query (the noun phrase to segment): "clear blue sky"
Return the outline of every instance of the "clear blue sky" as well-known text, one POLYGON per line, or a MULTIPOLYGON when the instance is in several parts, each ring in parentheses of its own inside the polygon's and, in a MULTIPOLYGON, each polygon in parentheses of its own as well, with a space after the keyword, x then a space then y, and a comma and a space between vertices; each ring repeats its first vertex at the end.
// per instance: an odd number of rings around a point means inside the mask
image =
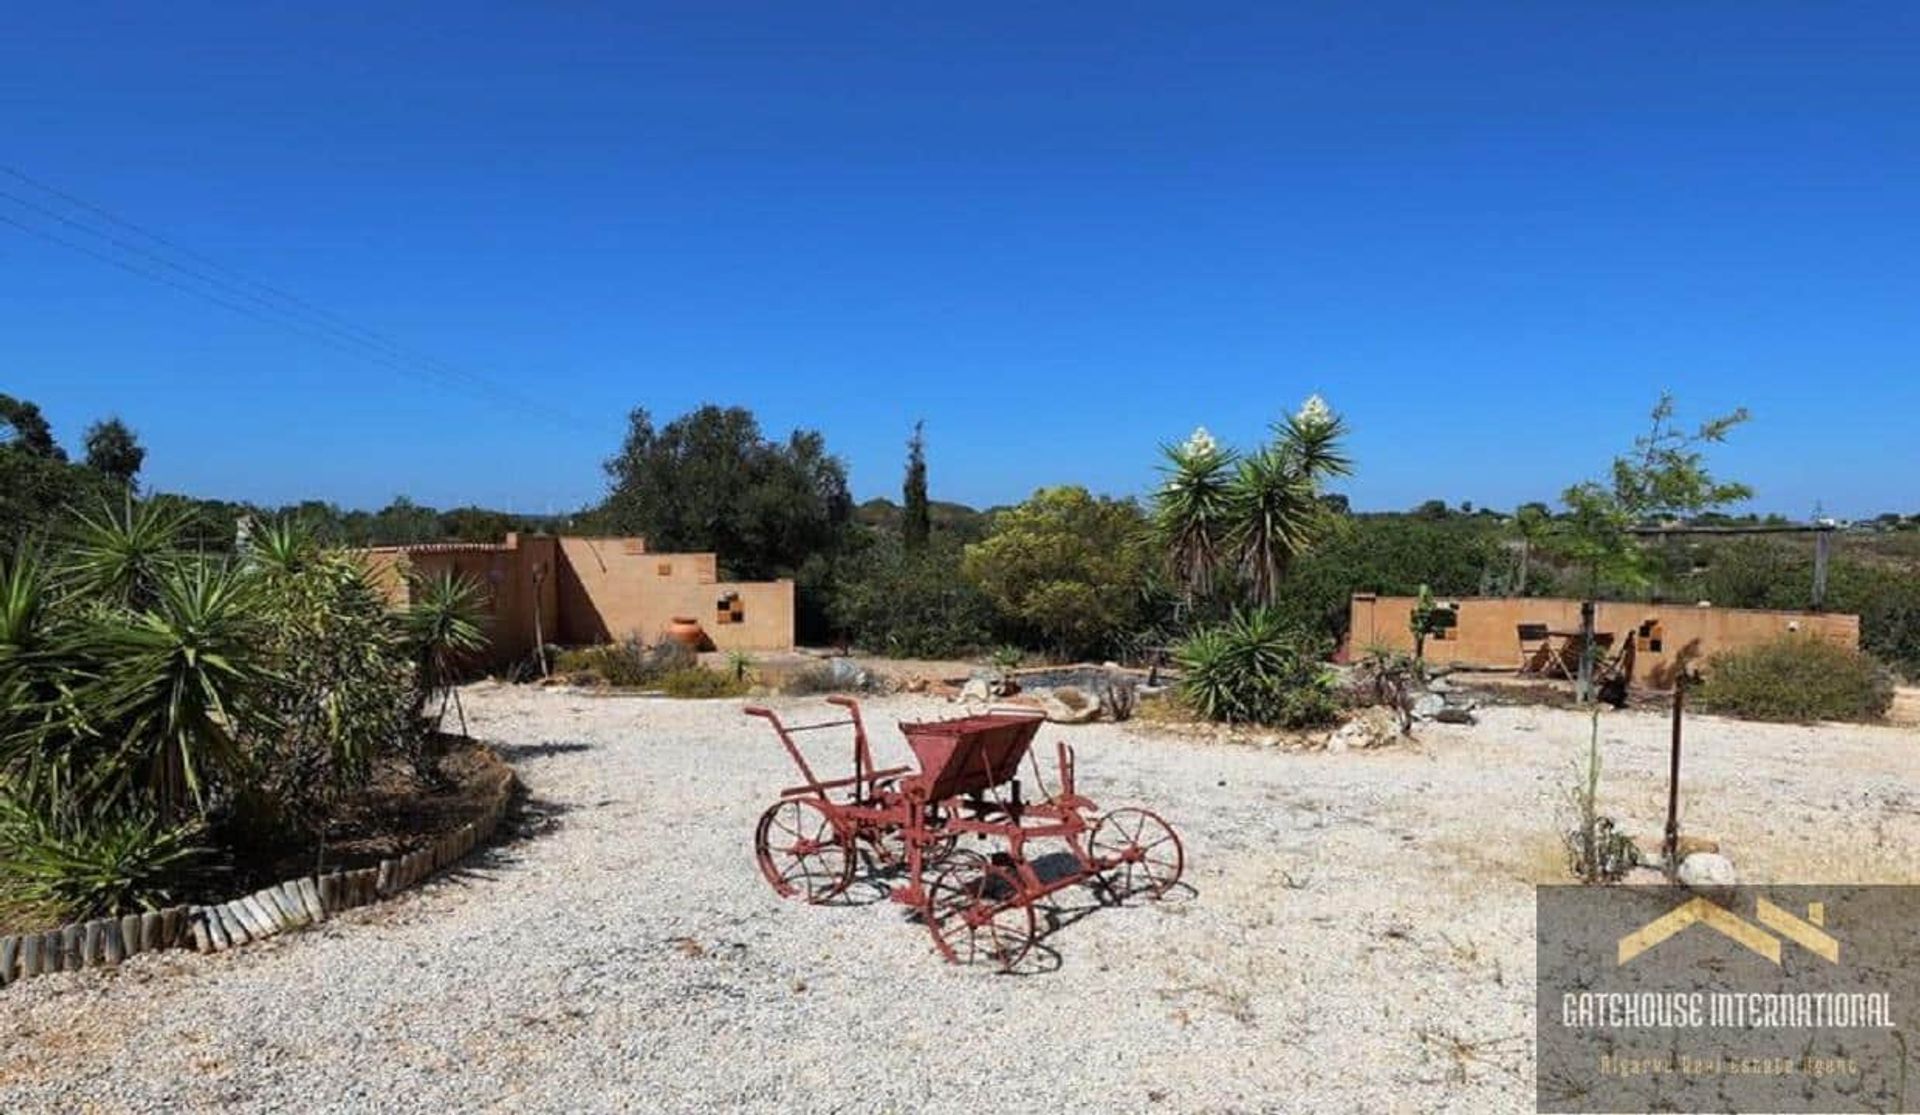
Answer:
MULTIPOLYGON (((898 495, 904 437, 926 417, 935 498, 1002 503, 1050 482, 1137 493, 1152 484, 1156 445, 1202 425, 1240 445, 1315 390, 1353 420, 1356 507, 1405 507, 1432 496, 1506 507, 1599 471, 1664 386, 1692 417, 1746 403, 1756 416, 1717 459, 1758 489, 1757 509, 1857 515, 1920 505, 1920 6, 1783 4, 1671 5, 624 5, 27 5, 12 11, 0 49, 0 161, 487 381, 535 387, 573 418, 551 419, 502 392, 394 372, 0 225, 0 390, 39 400, 69 446, 93 417, 119 412, 151 449, 146 479, 167 490, 275 502, 312 496, 374 507, 393 496, 544 511, 594 500, 631 405, 667 418, 704 400, 749 405, 771 431, 816 426, 849 464, 856 495, 898 495)), ((116 252, 0 196, 1 214, 116 252)), ((49 201, 3 175, 0 190, 49 201)))

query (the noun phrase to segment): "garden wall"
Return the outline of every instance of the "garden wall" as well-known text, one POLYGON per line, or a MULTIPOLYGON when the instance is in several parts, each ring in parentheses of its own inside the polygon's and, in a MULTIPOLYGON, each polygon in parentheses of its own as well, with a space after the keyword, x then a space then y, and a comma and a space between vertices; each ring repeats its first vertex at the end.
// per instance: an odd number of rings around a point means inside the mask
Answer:
POLYGON ((545 642, 580 645, 636 638, 649 643, 661 641, 672 618, 696 617, 717 649, 749 651, 788 650, 793 646, 795 602, 792 581, 753 582, 719 581, 717 555, 710 553, 654 553, 647 550, 644 539, 528 536, 509 534, 503 544, 430 544, 361 550, 378 584, 397 607, 409 599, 402 565, 427 575, 448 571, 470 576, 490 589, 492 667, 501 668, 527 659, 536 645, 536 625, 545 642))
MULTIPOLYGON (((1670 685, 1675 665, 1683 656, 1702 660, 1720 652, 1765 643, 1793 630, 1855 649, 1860 644, 1858 615, 1604 601, 1596 605, 1595 631, 1614 633, 1616 647, 1629 636, 1635 639, 1633 681, 1659 689, 1670 685)), ((1581 601, 1557 598, 1439 598, 1436 604, 1457 604, 1457 626, 1426 641, 1425 652, 1428 662, 1516 670, 1521 656, 1517 628, 1522 624, 1542 624, 1555 631, 1578 631, 1581 601)), ((1350 653, 1357 655, 1374 644, 1410 653, 1414 646, 1409 624, 1414 597, 1355 594, 1351 600, 1350 653)))
POLYGON ((635 637, 647 643, 660 641, 673 617, 686 616, 698 619, 716 647, 723 650, 784 650, 792 648, 794 632, 794 585, 790 580, 763 582, 719 581, 717 556, 710 553, 655 553, 647 551, 642 539, 559 538, 561 641, 573 644, 601 643, 635 637))

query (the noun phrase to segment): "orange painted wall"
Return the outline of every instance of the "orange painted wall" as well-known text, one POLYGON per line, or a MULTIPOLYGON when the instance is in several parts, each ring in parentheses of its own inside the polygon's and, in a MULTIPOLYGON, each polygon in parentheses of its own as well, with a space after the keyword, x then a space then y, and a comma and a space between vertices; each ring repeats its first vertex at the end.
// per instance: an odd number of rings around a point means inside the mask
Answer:
POLYGON ((409 600, 408 586, 401 571, 403 564, 421 575, 433 576, 448 571, 471 578, 485 588, 492 646, 487 665, 502 667, 530 656, 536 644, 536 631, 551 643, 559 621, 555 568, 557 551, 553 537, 508 535, 503 545, 453 543, 369 549, 361 552, 376 582, 395 606, 405 606, 409 600))
MULTIPOLYGON (((1634 653, 1634 682, 1664 688, 1682 654, 1702 662, 1715 653, 1765 643, 1792 629, 1855 649, 1859 643, 1859 619, 1856 615, 1602 601, 1596 606, 1595 631, 1615 633, 1616 647, 1649 619, 1659 623, 1661 648, 1657 653, 1643 644, 1634 653)), ((1458 624, 1442 638, 1429 638, 1424 649, 1429 662, 1516 669, 1519 663, 1518 624, 1541 623, 1556 631, 1576 631, 1580 624, 1580 601, 1548 598, 1442 598, 1436 604, 1458 603, 1458 624)), ((1410 653, 1414 646, 1409 621, 1415 598, 1355 594, 1351 601, 1350 652, 1356 655, 1375 644, 1410 653)))
POLYGON ((434 544, 361 550, 376 582, 397 607, 408 603, 408 588, 400 569, 404 564, 426 575, 451 570, 487 585, 493 651, 488 664, 498 668, 528 658, 536 644, 535 628, 546 642, 577 645, 636 639, 649 643, 661 641, 672 618, 687 616, 698 619, 716 649, 749 651, 784 650, 793 647, 795 604, 793 582, 718 582, 716 554, 650 554, 639 538, 523 537, 510 534, 504 544, 434 544))
POLYGON ((726 650, 785 650, 793 646, 794 594, 792 581, 719 582, 716 555, 708 553, 648 553, 640 540, 566 537, 557 540, 561 556, 560 601, 563 642, 585 644, 636 638, 649 643, 660 641, 673 618, 684 615, 699 620, 715 647, 726 650), (731 592, 740 598, 740 622, 720 622, 719 598, 731 592))

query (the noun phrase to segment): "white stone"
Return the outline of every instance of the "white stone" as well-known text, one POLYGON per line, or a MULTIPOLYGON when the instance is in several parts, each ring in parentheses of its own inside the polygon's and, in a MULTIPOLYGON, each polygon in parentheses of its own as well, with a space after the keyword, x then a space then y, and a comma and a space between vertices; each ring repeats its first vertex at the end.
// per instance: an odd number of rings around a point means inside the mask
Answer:
POLYGON ((1734 886, 1738 882, 1734 867, 1729 859, 1717 853, 1700 852, 1687 856, 1680 864, 1676 877, 1682 885, 1696 889, 1734 886))

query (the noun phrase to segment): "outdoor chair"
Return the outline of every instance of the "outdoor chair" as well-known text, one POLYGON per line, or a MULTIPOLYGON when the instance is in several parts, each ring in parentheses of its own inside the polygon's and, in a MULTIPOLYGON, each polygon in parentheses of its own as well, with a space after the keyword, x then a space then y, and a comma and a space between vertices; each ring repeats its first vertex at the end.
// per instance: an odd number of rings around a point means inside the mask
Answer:
POLYGON ((1544 669, 1549 647, 1549 629, 1545 623, 1517 623, 1517 633, 1519 657, 1518 662, 1518 672, 1522 674, 1537 673, 1544 669))

